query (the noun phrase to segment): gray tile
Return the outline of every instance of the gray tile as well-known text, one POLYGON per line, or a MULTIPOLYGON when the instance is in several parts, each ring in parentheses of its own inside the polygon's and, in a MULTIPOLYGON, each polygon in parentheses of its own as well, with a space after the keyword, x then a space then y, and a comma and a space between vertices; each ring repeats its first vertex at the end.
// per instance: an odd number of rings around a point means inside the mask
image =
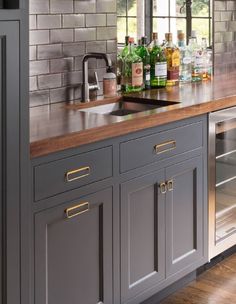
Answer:
POLYGON ((34 91, 37 90, 37 77, 35 76, 33 77, 29 77, 29 85, 30 91, 34 91))
POLYGON ((227 30, 227 23, 225 22, 215 22, 215 32, 223 32, 227 30))
POLYGON ((116 0, 97 0, 97 13, 103 12, 110 13, 116 13, 116 0))
POLYGON ((63 15, 63 27, 66 28, 67 28, 84 27, 85 23, 85 15, 81 14, 77 14, 69 15, 65 14, 67 15, 63 15))
POLYGON ((51 89, 50 92, 50 103, 64 102, 68 102, 74 99, 74 88, 68 87, 64 87, 56 89, 51 89))
POLYGON ((226 12, 221 12, 221 21, 229 21, 233 20, 233 13, 232 12, 228 12, 224 11, 226 12))
POLYGON ((116 26, 117 24, 117 15, 115 14, 107 14, 107 26, 116 26))
POLYGON ((76 71, 81 70, 82 70, 82 62, 83 56, 78 56, 74 58, 74 62, 75 68, 76 71))
POLYGON ((74 59, 72 58, 63 58, 59 59, 54 59, 50 60, 50 72, 53 73, 57 73, 71 71, 73 70, 74 59))
POLYGON ((37 53, 36 49, 37 51, 36 46, 30 46, 29 49, 29 59, 32 60, 36 60, 36 51, 37 53))
POLYGON ((30 15, 29 18, 29 28, 32 30, 36 29, 36 15, 30 15))
POLYGON ((236 21, 231 21, 227 24, 229 24, 229 31, 236 31, 236 21))
POLYGON ((29 8, 30 14, 34 14, 49 13, 49 0, 30 0, 29 3, 29 8))
POLYGON ((236 2, 234 1, 227 1, 226 5, 227 3, 227 10, 231 10, 232 11, 236 9, 236 2))
POLYGON ((117 40, 108 40, 107 43, 107 52, 110 53, 117 52, 117 40))
POLYGON ((37 18, 37 25, 38 29, 45 29, 60 28, 61 26, 61 16, 59 15, 38 15, 37 18))
POLYGON ((55 29, 50 31, 50 42, 52 43, 69 42, 73 42, 74 37, 73 30, 74 29, 55 29))
POLYGON ((226 1, 214 1, 215 9, 217 11, 222 10, 223 12, 226 8, 226 1))
POLYGON ((65 73, 63 76, 63 85, 77 85, 82 83, 82 71, 75 71, 73 72, 65 73))
POLYGON ((105 40, 116 39, 117 35, 117 28, 115 27, 100 27, 102 28, 97 28, 97 40, 105 40))
POLYGON ((74 89, 74 99, 78 101, 81 101, 82 95, 82 86, 81 85, 77 87, 74 89))
POLYGON ((58 58, 62 57, 62 45, 60 44, 55 44, 53 45, 39 45, 38 48, 38 54, 37 58, 40 59, 47 59, 58 58))
POLYGON ((99 52, 106 53, 106 41, 95 41, 91 42, 86 42, 86 52, 97 52, 99 49, 99 52))
POLYGON ((68 44, 64 44, 63 47, 63 55, 68 57, 84 55, 85 53, 85 43, 72 43, 68 44))
POLYGON ((57 88, 61 86, 62 84, 61 78, 61 74, 52 74, 48 75, 38 76, 38 83, 39 89, 44 89, 57 88))
POLYGON ((30 107, 40 106, 42 105, 49 104, 49 90, 42 90, 44 91, 40 91, 30 92, 30 99, 29 97, 30 103, 30 107))
POLYGON ((75 1, 75 13, 95 13, 96 11, 96 0, 82 0, 78 1, 75 1))
POLYGON ((29 41, 30 45, 47 44, 49 43, 49 30, 32 30, 31 32, 30 30, 29 41))
POLYGON ((49 73, 49 64, 48 60, 41 60, 39 61, 30 61, 30 76, 46 74, 49 73))
POLYGON ((87 27, 102 26, 106 26, 106 14, 87 14, 86 17, 86 25, 87 27))
POLYGON ((50 12, 53 13, 64 13, 62 14, 69 13, 73 13, 73 0, 50 0, 50 12))
POLYGON ((80 29, 75 29, 75 41, 91 41, 96 40, 96 28, 78 28, 80 29))

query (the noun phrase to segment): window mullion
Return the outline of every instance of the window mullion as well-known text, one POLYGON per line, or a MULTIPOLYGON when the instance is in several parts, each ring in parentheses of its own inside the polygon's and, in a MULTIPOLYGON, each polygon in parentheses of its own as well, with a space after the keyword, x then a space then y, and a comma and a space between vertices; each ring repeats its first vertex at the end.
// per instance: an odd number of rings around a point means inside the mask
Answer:
POLYGON ((187 39, 187 43, 189 40, 190 35, 191 37, 192 27, 192 1, 190 0, 186 0, 186 29, 187 39))

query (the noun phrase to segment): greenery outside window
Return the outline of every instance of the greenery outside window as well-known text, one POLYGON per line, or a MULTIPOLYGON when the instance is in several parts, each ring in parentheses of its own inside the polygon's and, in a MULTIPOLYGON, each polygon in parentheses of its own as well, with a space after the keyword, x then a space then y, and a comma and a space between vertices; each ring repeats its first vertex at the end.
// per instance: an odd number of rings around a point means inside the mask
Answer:
POLYGON ((129 35, 135 38, 135 41, 145 34, 151 40, 151 32, 158 32, 160 43, 164 38, 164 34, 167 32, 172 32, 175 40, 177 34, 177 30, 183 30, 188 38, 191 34, 191 30, 196 30, 199 40, 203 37, 207 38, 210 46, 212 42, 212 13, 211 4, 212 0, 135 0, 117 0, 117 19, 118 43, 120 44, 124 43, 124 36, 129 35))

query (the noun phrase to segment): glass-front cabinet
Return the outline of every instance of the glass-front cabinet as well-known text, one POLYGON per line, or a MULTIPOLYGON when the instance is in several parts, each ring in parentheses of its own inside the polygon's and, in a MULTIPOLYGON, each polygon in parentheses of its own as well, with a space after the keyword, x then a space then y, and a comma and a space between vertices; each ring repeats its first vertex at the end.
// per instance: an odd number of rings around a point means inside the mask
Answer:
POLYGON ((236 244, 236 109, 235 107, 213 113, 210 114, 209 137, 209 186, 210 184, 209 193, 209 257, 210 259, 236 244))

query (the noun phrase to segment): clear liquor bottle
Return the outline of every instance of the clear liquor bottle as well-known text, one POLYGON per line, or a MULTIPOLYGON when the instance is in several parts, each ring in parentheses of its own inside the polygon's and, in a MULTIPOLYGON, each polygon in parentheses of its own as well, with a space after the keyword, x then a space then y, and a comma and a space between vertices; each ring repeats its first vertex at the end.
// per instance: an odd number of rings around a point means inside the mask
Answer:
POLYGON ((149 46, 150 51, 151 77, 151 87, 154 88, 159 88, 164 87, 166 86, 167 76, 167 62, 165 54, 161 46, 159 45, 157 37, 157 33, 153 33, 153 39, 150 45, 149 46))
POLYGON ((211 79, 212 75, 212 50, 210 49, 208 49, 207 42, 206 38, 202 38, 201 49, 202 47, 202 57, 203 55, 202 64, 202 70, 201 72, 202 76, 202 80, 207 80, 211 79))
POLYGON ((141 46, 139 50, 138 55, 142 58, 143 66, 143 76, 144 88, 146 89, 150 89, 151 87, 150 69, 150 55, 148 50, 146 46, 147 44, 147 37, 142 37, 141 40, 141 46))
POLYGON ((133 38, 129 38, 129 42, 128 53, 125 57, 124 60, 124 69, 123 73, 124 85, 124 91, 127 92, 137 92, 142 91, 143 87, 143 63, 141 58, 136 54, 134 46, 134 40, 133 38))
POLYGON ((189 40, 189 48, 192 54, 192 82, 197 82, 202 80, 202 71, 203 59, 201 46, 198 45, 195 31, 193 31, 191 36, 189 40))
POLYGON ((165 37, 167 42, 164 48, 165 53, 167 61, 167 86, 173 86, 179 83, 179 78, 180 60, 180 53, 179 48, 175 45, 173 43, 172 38, 172 34, 170 33, 166 33, 165 37))
POLYGON ((186 46, 185 41, 185 36, 183 32, 178 32, 178 45, 180 52, 180 62, 179 81, 182 83, 187 83, 192 81, 192 55, 190 50, 189 47, 186 46))

